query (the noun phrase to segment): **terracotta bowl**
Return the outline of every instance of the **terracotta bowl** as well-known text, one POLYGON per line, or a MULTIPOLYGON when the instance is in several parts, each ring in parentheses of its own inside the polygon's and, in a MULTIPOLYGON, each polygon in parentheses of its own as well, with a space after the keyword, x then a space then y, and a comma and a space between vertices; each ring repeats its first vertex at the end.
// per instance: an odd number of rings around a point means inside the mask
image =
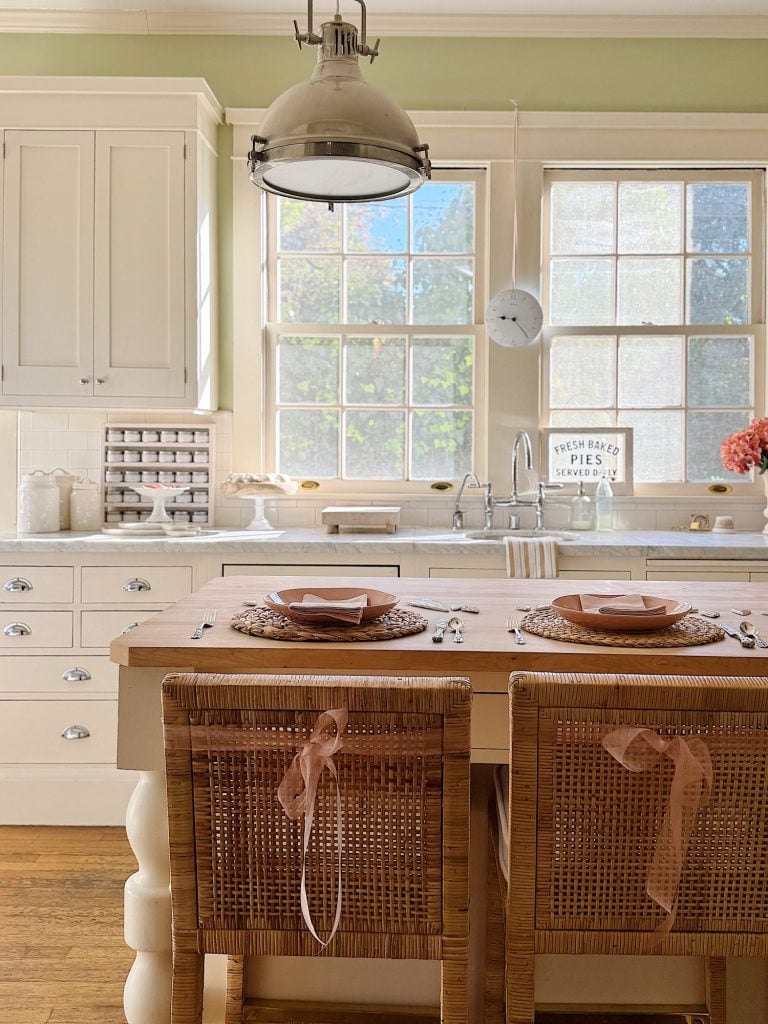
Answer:
MULTIPOLYGON (((563 618, 574 623, 594 629, 612 632, 648 632, 665 628, 682 618, 690 611, 692 605, 676 600, 670 600, 643 595, 643 600, 647 607, 663 603, 666 609, 663 613, 652 615, 613 614, 582 610, 579 594, 559 596, 551 602, 551 607, 563 618)), ((618 595, 605 595, 607 599, 618 595)))
POLYGON ((398 598, 390 593, 364 588, 293 588, 265 594, 265 604, 273 610, 291 619, 307 624, 328 624, 343 625, 346 624, 332 617, 319 613, 315 616, 296 616, 289 607, 291 603, 300 602, 306 594, 313 594, 326 600, 344 600, 364 594, 368 599, 368 605, 363 609, 361 621, 366 622, 376 619, 390 610, 397 604, 398 598))

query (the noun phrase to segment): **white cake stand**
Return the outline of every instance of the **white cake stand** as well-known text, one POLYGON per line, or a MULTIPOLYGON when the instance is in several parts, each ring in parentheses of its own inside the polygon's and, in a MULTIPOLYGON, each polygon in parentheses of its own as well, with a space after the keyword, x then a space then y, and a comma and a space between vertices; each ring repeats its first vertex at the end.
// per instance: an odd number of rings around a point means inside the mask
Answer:
POLYGON ((170 485, 160 487, 156 486, 136 484, 138 485, 128 485, 143 498, 150 498, 154 504, 149 518, 137 524, 129 524, 130 526, 151 530, 174 522, 165 507, 166 501, 175 498, 185 492, 189 488, 170 485))
POLYGON ((276 529, 266 517, 265 506, 265 498, 261 496, 244 495, 240 496, 242 500, 252 500, 254 503, 254 513, 252 519, 244 529, 248 531, 271 531, 276 529))

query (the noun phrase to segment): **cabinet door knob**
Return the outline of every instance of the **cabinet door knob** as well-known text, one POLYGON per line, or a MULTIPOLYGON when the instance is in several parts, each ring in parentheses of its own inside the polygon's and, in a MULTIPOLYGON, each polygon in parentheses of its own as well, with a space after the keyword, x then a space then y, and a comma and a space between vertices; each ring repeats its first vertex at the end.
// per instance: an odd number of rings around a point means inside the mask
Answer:
POLYGON ((89 383, 90 383, 90 378, 86 377, 82 377, 78 380, 81 385, 85 385, 89 383))
POLYGON ((24 623, 18 622, 14 622, 5 626, 3 631, 5 635, 9 637, 26 636, 30 636, 32 632, 31 628, 24 623))
POLYGON ((105 383, 105 378, 100 377, 96 377, 94 382, 98 385, 101 385, 105 383))
POLYGON ((75 724, 65 728, 61 734, 61 737, 66 740, 78 740, 90 737, 90 732, 86 727, 75 724))
POLYGON ((121 632, 121 635, 129 632, 141 624, 138 622, 133 622, 125 627, 121 632))
POLYGON ((28 580, 22 577, 17 577, 7 580, 2 589, 7 592, 28 592, 33 590, 33 584, 28 580))
POLYGON ((151 584, 146 579, 137 577, 127 581, 122 585, 122 589, 127 592, 146 592, 151 590, 151 584))
POLYGON ((88 670, 75 665, 74 667, 68 669, 62 674, 62 679, 67 682, 79 682, 91 680, 91 675, 88 670))

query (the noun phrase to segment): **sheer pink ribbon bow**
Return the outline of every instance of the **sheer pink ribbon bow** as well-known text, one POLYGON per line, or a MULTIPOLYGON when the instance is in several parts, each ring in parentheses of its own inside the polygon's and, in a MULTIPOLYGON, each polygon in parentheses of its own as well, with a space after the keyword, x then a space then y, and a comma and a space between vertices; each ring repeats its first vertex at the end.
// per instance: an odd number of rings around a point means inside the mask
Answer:
POLYGON ((332 757, 343 747, 343 733, 348 721, 347 709, 332 709, 319 714, 308 740, 293 759, 277 790, 277 797, 287 816, 294 821, 304 816, 302 874, 300 895, 302 916, 309 931, 323 949, 332 941, 340 923, 342 904, 342 868, 341 864, 343 833, 342 807, 336 767, 332 757), (329 771, 335 783, 337 854, 337 893, 335 917, 328 937, 324 940, 318 935, 311 917, 306 888, 307 856, 313 825, 316 798, 321 776, 325 768, 329 771), (335 724, 335 733, 328 729, 335 724))
POLYGON ((663 737, 646 728, 618 727, 603 738, 602 745, 621 765, 634 773, 654 769, 663 756, 670 757, 675 767, 666 809, 647 874, 646 889, 647 895, 666 911, 667 917, 655 931, 652 948, 659 944, 670 931, 675 921, 679 886, 684 861, 699 808, 707 803, 711 790, 713 775, 710 753, 704 741, 696 736, 681 736, 663 737))

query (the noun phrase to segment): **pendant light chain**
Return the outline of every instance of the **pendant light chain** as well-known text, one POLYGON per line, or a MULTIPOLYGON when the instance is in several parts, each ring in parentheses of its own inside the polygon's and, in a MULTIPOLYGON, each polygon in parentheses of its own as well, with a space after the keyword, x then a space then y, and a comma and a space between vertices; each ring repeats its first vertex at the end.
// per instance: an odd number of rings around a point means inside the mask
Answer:
POLYGON ((518 187, 519 149, 519 112, 517 100, 512 100, 513 112, 513 170, 512 223, 512 243, 511 284, 513 289, 517 287, 516 277, 517 273, 518 229, 517 199, 518 187))

